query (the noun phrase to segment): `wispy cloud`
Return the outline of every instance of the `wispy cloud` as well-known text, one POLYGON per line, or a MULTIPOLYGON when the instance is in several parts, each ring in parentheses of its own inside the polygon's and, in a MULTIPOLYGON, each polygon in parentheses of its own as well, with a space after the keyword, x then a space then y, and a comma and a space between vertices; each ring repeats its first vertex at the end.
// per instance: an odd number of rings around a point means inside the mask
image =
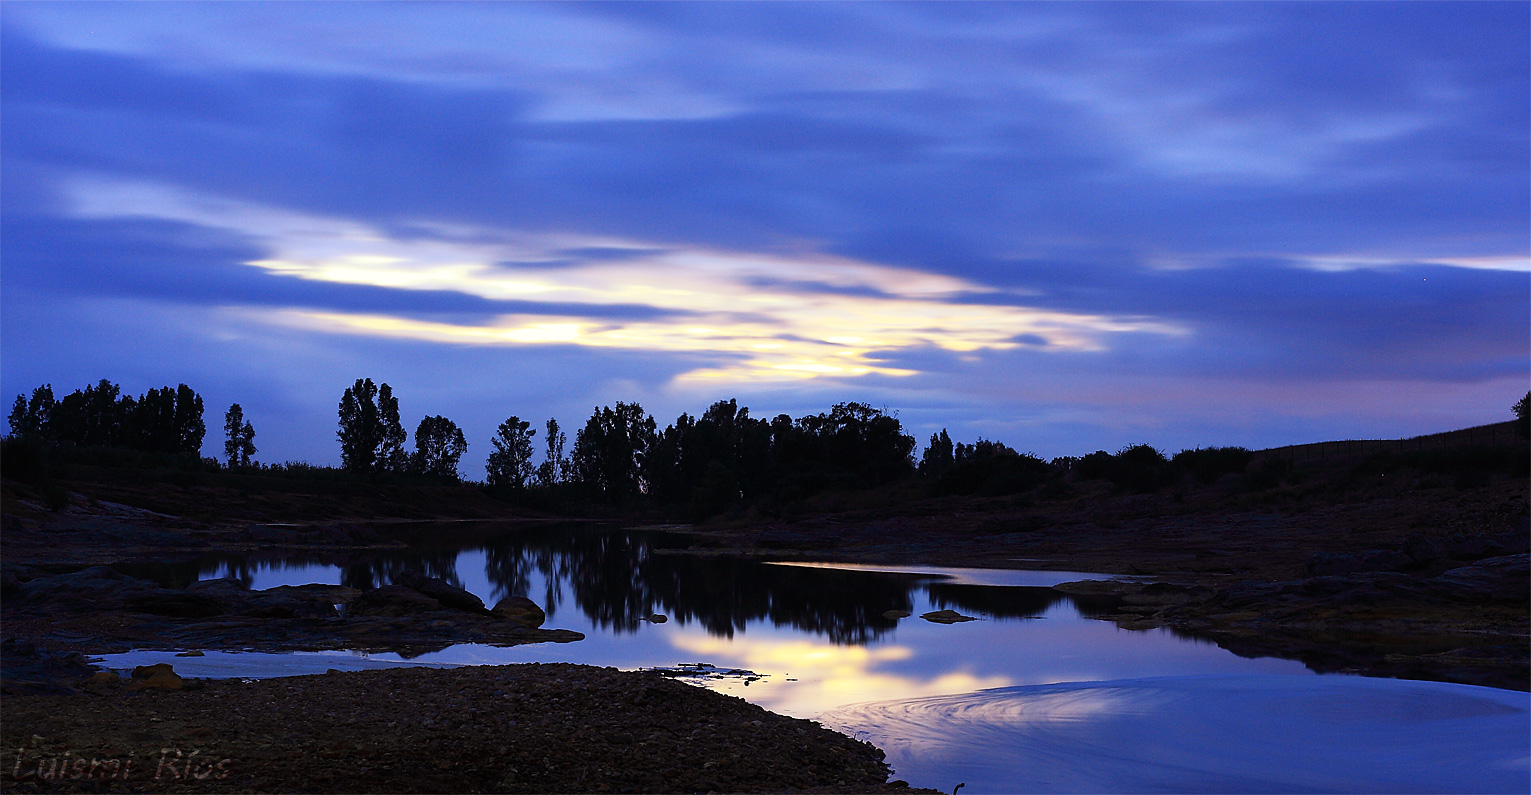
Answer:
POLYGON ((1024 344, 1059 352, 1101 351, 1113 333, 1185 334, 1184 327, 1153 319, 1050 310, 1016 304, 1025 296, 999 291, 956 277, 805 252, 798 256, 752 254, 660 243, 560 234, 510 234, 454 228, 452 238, 400 238, 358 222, 308 215, 149 184, 82 178, 71 188, 76 216, 90 219, 151 218, 235 233, 272 253, 245 264, 275 275, 309 281, 409 291, 452 292, 521 305, 547 304, 548 313, 505 313, 490 323, 464 324, 393 315, 304 309, 244 311, 244 317, 325 331, 475 345, 559 344, 712 355, 718 364, 686 373, 686 378, 754 381, 826 376, 913 375, 916 371, 883 363, 885 357, 908 348, 934 348, 955 352, 1012 349, 1024 344), (617 319, 601 310, 611 306, 639 306, 654 310, 651 318, 617 319), (581 261, 580 252, 609 252, 615 248, 633 253, 615 262, 603 253, 581 261), (555 257, 564 263, 555 269, 537 266, 555 257), (978 304, 974 295, 1001 300, 978 304))

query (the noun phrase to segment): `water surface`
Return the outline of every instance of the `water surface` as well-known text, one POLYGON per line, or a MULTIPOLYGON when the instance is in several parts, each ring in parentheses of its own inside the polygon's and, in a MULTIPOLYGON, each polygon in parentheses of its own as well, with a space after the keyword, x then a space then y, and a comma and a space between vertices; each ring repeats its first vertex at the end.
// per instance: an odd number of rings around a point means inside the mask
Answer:
POLYGON ((966 782, 963 792, 1360 791, 1526 791, 1531 695, 1455 685, 1315 675, 1295 660, 1241 658, 1211 643, 1168 630, 1128 631, 1094 618, 1107 607, 1051 589, 1055 583, 1106 576, 1090 573, 768 562, 685 552, 688 538, 664 533, 554 528, 507 533, 490 544, 432 544, 409 550, 213 557, 177 565, 132 570, 170 585, 231 575, 258 589, 318 582, 373 589, 403 570, 421 571, 464 587, 491 605, 506 595, 527 595, 547 610, 546 627, 581 631, 585 641, 509 647, 461 644, 413 657, 343 651, 296 654, 220 653, 190 659, 146 651, 105 657, 112 668, 167 661, 186 676, 257 677, 388 666, 572 662, 632 669, 702 664, 737 675, 696 677, 695 682, 791 716, 814 718, 883 747, 900 778, 945 791, 966 782), (947 608, 981 620, 942 626, 917 616, 947 608), (884 616, 890 609, 914 614, 902 619, 884 616))

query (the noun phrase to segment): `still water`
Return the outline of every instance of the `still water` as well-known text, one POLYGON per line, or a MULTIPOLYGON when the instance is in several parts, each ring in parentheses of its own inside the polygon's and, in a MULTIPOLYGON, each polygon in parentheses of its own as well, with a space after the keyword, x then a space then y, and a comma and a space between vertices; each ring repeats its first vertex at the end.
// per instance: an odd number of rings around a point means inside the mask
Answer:
MULTIPOLYGON (((211 653, 199 658, 172 658, 169 653, 136 652, 103 658, 114 669, 164 660, 189 676, 274 676, 387 666, 572 662, 631 669, 693 667, 709 673, 692 681, 787 715, 815 719, 883 746, 899 777, 945 790, 965 781, 969 792, 1108 790, 1143 791, 1207 789, 1220 791, 1347 790, 1398 791, 1399 781, 1469 789, 1524 791, 1526 753, 1478 742, 1471 747, 1497 755, 1503 777, 1491 781, 1409 774, 1408 767, 1388 766, 1386 781, 1344 776, 1310 780, 1257 775, 1240 778, 1239 742, 1255 761, 1276 735, 1318 736, 1314 749, 1334 749, 1303 715, 1322 702, 1324 715, 1363 695, 1376 712, 1377 686, 1350 687, 1357 677, 1317 677, 1295 660, 1241 658, 1213 644, 1167 630, 1127 631, 1095 618, 1102 606, 1052 590, 1052 584, 1106 576, 1068 572, 776 563, 688 552, 686 536, 657 532, 557 528, 509 533, 488 544, 427 546, 383 552, 226 556, 132 571, 171 584, 234 576, 255 589, 320 582, 366 589, 389 583, 397 572, 417 570, 464 587, 490 605, 507 595, 528 595, 549 614, 544 627, 582 631, 584 641, 503 648, 466 643, 411 657, 341 651, 297 654, 211 653), (1179 762, 1166 772, 1119 749, 1102 757, 1104 735, 1066 741, 1045 766, 1032 756, 988 752, 985 748, 1048 748, 1048 732, 1126 731, 1140 751, 1144 741, 1186 724, 1218 725, 1205 710, 1236 714, 1273 699, 1284 706, 1259 735, 1246 738, 1228 729, 1181 738, 1175 746, 1193 757, 1195 736, 1211 743, 1203 757, 1234 769, 1213 774, 1179 762), (946 626, 920 619, 921 613, 948 608, 980 620, 946 626), (1094 705, 1084 713, 1057 710, 1057 703, 1094 705), (888 610, 907 611, 912 617, 885 618, 888 610)), ((1453 696, 1491 691, 1496 735, 1531 723, 1526 694, 1445 685, 1453 696)), ((1385 697, 1415 703, 1423 683, 1384 684, 1385 697)), ((1416 735, 1416 745, 1430 746, 1437 730, 1474 738, 1479 729, 1459 723, 1416 735)), ((1376 734, 1346 723, 1357 738, 1376 734)))
MULTIPOLYGON (((411 658, 414 664, 485 664, 535 662, 574 662, 631 669, 698 663, 759 674, 702 679, 702 683, 781 713, 806 718, 855 702, 958 693, 1003 686, 1197 673, 1307 673, 1299 662, 1240 658, 1214 645, 1162 630, 1130 632, 1090 617, 1092 605, 1051 589, 1051 584, 1106 576, 1066 572, 775 564, 726 556, 686 554, 684 537, 663 532, 561 530, 509 534, 492 544, 344 554, 218 557, 136 574, 173 582, 234 576, 256 589, 315 582, 369 588, 385 584, 399 571, 417 570, 461 586, 491 605, 507 595, 527 595, 547 610, 545 627, 577 630, 587 637, 575 643, 497 647, 465 643, 411 658), (941 626, 918 617, 927 611, 953 609, 981 620, 941 626), (910 612, 908 619, 886 618, 888 609, 910 612), (646 620, 652 613, 667 616, 664 624, 646 620)), ((219 655, 201 660, 227 675, 275 675, 403 662, 396 654, 355 655, 219 655)), ((176 670, 188 669, 198 658, 179 658, 176 670)))

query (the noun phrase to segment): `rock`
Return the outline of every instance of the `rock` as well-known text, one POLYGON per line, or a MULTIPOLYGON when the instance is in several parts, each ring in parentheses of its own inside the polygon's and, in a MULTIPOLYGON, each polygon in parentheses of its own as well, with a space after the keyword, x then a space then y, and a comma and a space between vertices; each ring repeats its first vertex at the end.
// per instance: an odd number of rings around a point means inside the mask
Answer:
POLYGON ((1345 575, 1361 572, 1396 571, 1415 567, 1415 561, 1405 554, 1394 550, 1367 550, 1359 555, 1348 553, 1318 552, 1311 556, 1307 564, 1307 572, 1310 577, 1345 575))
POLYGON ((912 614, 908 611, 904 610, 887 610, 882 613, 882 617, 890 619, 900 619, 908 617, 912 614))
POLYGON ((17 586, 23 602, 58 601, 76 598, 88 598, 107 595, 126 587, 154 588, 155 584, 145 581, 137 581, 106 566, 97 566, 71 573, 37 578, 17 586))
POLYGON ((921 618, 934 623, 950 624, 978 620, 974 617, 964 616, 952 610, 945 609, 943 610, 929 612, 922 614, 921 618))
POLYGON ((1308 576, 1312 577, 1349 574, 1361 570, 1361 565, 1357 556, 1347 553, 1318 552, 1313 554, 1309 559, 1306 566, 1308 576))
POLYGON ((1400 571, 1415 567, 1415 563, 1405 553, 1393 550, 1367 550, 1361 554, 1361 570, 1369 572, 1393 572, 1400 571))
POLYGON ((178 653, 174 656, 181 657, 204 657, 205 653, 199 650, 192 650, 178 653))
POLYGON ((348 615, 357 616, 409 616, 441 610, 440 602, 413 589, 403 585, 391 585, 364 592, 351 602, 348 607, 348 615))
POLYGON ((132 595, 125 598, 124 603, 131 609, 138 612, 171 617, 188 618, 206 618, 221 615, 228 612, 228 607, 223 600, 211 595, 189 591, 180 591, 169 589, 157 589, 152 592, 132 595))
POLYGON ((1424 567, 1449 556, 1449 546, 1439 538, 1418 534, 1413 534, 1404 541, 1403 552, 1417 567, 1424 567))
POLYGON ((237 578, 227 577, 198 581, 186 587, 187 591, 234 600, 244 599, 250 592, 247 586, 237 578))
POLYGON ((152 665, 135 667, 128 688, 132 690, 156 689, 171 690, 180 690, 183 686, 183 679, 174 672, 171 665, 164 663, 152 665))
POLYGON ((535 602, 524 596, 510 596, 499 601, 494 607, 491 612, 495 615, 524 627, 535 628, 541 627, 546 618, 545 612, 535 602))
POLYGON ((479 598, 466 590, 448 583, 440 579, 429 577, 419 573, 406 571, 399 573, 392 578, 396 584, 403 585, 434 599, 446 607, 481 614, 489 613, 479 598))
POLYGON ((1531 532, 1526 529, 1525 519, 1523 516, 1521 529, 1502 532, 1490 537, 1492 543, 1498 545, 1501 549, 1500 555, 1512 555, 1526 553, 1531 553, 1531 532))
POLYGON ((299 534, 295 529, 285 527, 278 527, 256 524, 249 524, 241 535, 242 539, 266 546, 273 545, 291 544, 300 541, 299 534))
POLYGON ((653 623, 659 624, 666 623, 668 620, 667 615, 656 613, 649 615, 647 620, 653 623))
POLYGON ((1524 603, 1531 597, 1531 555, 1523 554, 1487 558, 1470 565, 1449 570, 1427 582, 1431 590, 1438 595, 1452 600, 1474 602, 1490 601, 1524 603))
POLYGON ((116 674, 110 671, 97 671, 86 680, 89 683, 94 684, 117 685, 121 684, 121 678, 116 674))

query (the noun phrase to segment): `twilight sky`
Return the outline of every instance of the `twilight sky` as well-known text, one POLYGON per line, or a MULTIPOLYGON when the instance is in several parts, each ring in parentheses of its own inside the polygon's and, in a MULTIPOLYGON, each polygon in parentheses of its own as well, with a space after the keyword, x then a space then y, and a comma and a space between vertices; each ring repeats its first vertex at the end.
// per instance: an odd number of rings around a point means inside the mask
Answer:
POLYGON ((336 404, 359 376, 393 384, 409 431, 427 413, 452 417, 469 437, 464 475, 480 478, 492 428, 510 414, 578 427, 596 405, 637 400, 661 422, 735 396, 757 416, 798 415, 851 399, 893 409, 921 441, 944 425, 956 439, 993 438, 1048 457, 1147 442, 1163 448, 1405 436, 1506 419, 1531 380, 1531 9, 1526 3, 751 4, 7 3, 0 7, 0 381, 5 401, 46 381, 63 393, 105 377, 133 393, 186 381, 208 399, 208 454, 221 453, 223 408, 239 401, 256 428, 257 460, 337 463, 336 404))

